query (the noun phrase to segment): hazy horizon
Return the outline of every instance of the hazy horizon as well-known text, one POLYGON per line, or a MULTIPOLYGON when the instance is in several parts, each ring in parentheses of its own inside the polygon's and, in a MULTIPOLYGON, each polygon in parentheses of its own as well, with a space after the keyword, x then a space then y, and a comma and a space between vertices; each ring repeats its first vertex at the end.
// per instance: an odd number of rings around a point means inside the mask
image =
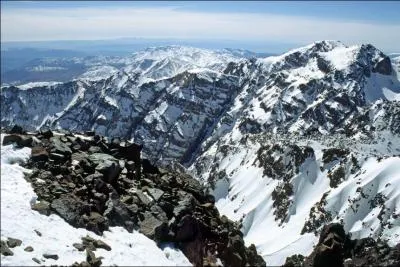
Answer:
POLYGON ((188 45, 212 49, 227 48, 245 49, 256 52, 279 53, 320 40, 338 40, 347 45, 370 43, 386 53, 399 52, 398 47, 400 36, 395 32, 400 32, 400 17, 395 15, 400 8, 400 2, 192 2, 101 2, 87 2, 23 1, 19 2, 1 1, 1 46, 22 45, 47 46, 53 44, 63 48, 69 44, 75 45, 116 42, 115 45, 138 41, 154 42, 165 42, 169 44, 188 45))

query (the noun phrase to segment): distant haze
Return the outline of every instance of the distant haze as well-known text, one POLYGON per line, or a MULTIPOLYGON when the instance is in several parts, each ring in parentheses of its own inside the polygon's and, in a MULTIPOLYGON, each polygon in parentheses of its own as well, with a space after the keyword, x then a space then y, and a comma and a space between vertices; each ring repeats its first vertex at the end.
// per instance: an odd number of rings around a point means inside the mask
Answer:
POLYGON ((396 11, 400 10, 400 2, 377 2, 373 3, 341 2, 312 3, 296 2, 159 2, 67 2, 7 2, 1 1, 1 43, 16 41, 96 40, 129 37, 137 37, 149 39, 175 40, 176 44, 203 46, 243 48, 255 51, 272 52, 278 53, 319 40, 339 40, 349 45, 365 43, 370 43, 386 52, 398 52, 398 45, 400 41, 400 20, 396 11))

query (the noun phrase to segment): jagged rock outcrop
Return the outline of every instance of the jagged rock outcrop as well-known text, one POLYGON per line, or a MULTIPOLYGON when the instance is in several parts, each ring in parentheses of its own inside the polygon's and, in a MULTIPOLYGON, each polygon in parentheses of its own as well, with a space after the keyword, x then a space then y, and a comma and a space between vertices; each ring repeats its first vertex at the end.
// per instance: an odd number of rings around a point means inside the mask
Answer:
MULTIPOLYGON (((74 227, 83 227, 100 235, 111 226, 124 226, 128 231, 137 230, 159 243, 172 242, 177 245, 194 265, 215 264, 218 258, 226 266, 265 266, 264 260, 258 255, 254 245, 249 247, 245 246, 239 225, 220 215, 214 204, 215 198, 204 193, 204 189, 199 183, 187 174, 170 172, 156 167, 147 161, 140 159, 140 146, 127 143, 119 143, 97 135, 91 137, 72 134, 56 134, 30 133, 21 136, 25 138, 36 138, 37 142, 32 149, 32 156, 25 166, 33 171, 27 178, 31 183, 38 198, 36 203, 32 203, 32 208, 44 215, 57 214, 74 227), (38 153, 43 156, 45 150, 49 157, 39 157, 38 153), (131 163, 136 167, 128 167, 131 163), (52 154, 60 155, 53 158, 52 154)), ((98 267, 102 262, 89 250, 87 262, 98 267)), ((82 250, 91 245, 87 242, 85 246, 77 245, 82 250)), ((93 240, 89 240, 96 246, 93 240)))
POLYGON ((384 241, 380 240, 377 241, 371 238, 356 239, 352 240, 350 235, 346 234, 342 225, 337 223, 333 223, 324 226, 319 237, 319 241, 317 245, 309 256, 305 257, 302 255, 294 255, 287 258, 284 266, 324 267, 338 267, 343 266, 347 267, 370 266, 399 266, 400 262, 400 244, 391 248, 384 241))

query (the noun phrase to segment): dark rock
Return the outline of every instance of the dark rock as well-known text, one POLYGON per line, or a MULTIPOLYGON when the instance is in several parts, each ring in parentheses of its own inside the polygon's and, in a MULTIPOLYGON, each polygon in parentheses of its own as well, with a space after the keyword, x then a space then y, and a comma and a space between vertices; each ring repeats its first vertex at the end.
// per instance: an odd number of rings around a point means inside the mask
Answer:
POLYGON ((95 169, 99 172, 103 174, 105 179, 108 183, 115 183, 121 171, 118 160, 112 156, 107 154, 99 153, 95 153, 89 156, 89 160, 96 166, 95 169))
POLYGON ((9 237, 7 241, 7 243, 8 247, 13 248, 21 245, 22 243, 22 241, 21 240, 9 237))
POLYGON ((55 153, 50 153, 49 156, 50 159, 57 161, 63 161, 65 160, 65 156, 63 154, 55 153))
POLYGON ((194 202, 195 202, 194 198, 191 194, 181 191, 180 192, 180 199, 181 199, 178 203, 178 205, 174 208, 173 213, 175 217, 179 218, 188 213, 191 213, 193 210, 194 206, 194 202))
POLYGON ((51 212, 50 207, 50 203, 46 201, 43 200, 43 201, 38 202, 32 205, 31 206, 32 209, 37 211, 41 214, 48 216, 49 216, 51 212))
POLYGON ((22 127, 18 125, 14 125, 10 131, 11 134, 23 134, 25 133, 22 127))
POLYGON ((29 252, 30 252, 34 251, 33 247, 29 246, 27 246, 24 250, 24 251, 29 252))
POLYGON ((392 65, 389 57, 385 56, 385 57, 375 64, 375 65, 372 70, 372 72, 377 72, 384 75, 390 75, 392 72, 392 65))
MULTIPOLYGON (((164 170, 161 172, 147 160, 140 161, 141 145, 133 144, 125 145, 117 139, 110 142, 100 136, 96 136, 91 140, 87 141, 78 137, 56 136, 48 140, 42 140, 37 149, 38 154, 43 153, 59 154, 59 157, 52 155, 39 164, 33 160, 27 162, 39 170, 32 173, 30 181, 41 202, 34 204, 32 208, 47 215, 51 211, 58 214, 74 227, 83 227, 99 235, 111 225, 122 226, 130 232, 136 229, 157 242, 174 242, 184 253, 192 263, 198 265, 215 264, 218 256, 224 265, 262 266, 266 264, 257 253, 254 246, 246 248, 243 241, 243 236, 239 230, 240 225, 220 217, 215 205, 215 198, 211 195, 206 195, 203 186, 197 181, 185 173, 171 173, 164 170), (71 148, 77 145, 73 154, 71 148), (113 156, 107 154, 113 152, 113 156)), ((110 250, 110 246, 101 241, 88 237, 82 238, 82 244, 74 243, 73 246, 80 251, 86 249, 87 261, 73 264, 76 266, 97 266, 101 264, 101 259, 96 257, 93 252, 99 248, 110 250)))
POLYGON ((297 254, 286 258, 285 265, 284 263, 283 267, 292 267, 301 266, 303 265, 304 257, 303 255, 297 254))
POLYGON ((42 236, 42 233, 39 231, 35 229, 34 231, 38 236, 42 236))
POLYGON ((120 154, 129 161, 130 160, 134 161, 136 163, 140 163, 140 154, 143 147, 143 145, 132 143, 133 144, 128 144, 128 145, 124 147, 120 147, 120 154))
POLYGON ((72 153, 72 151, 70 147, 66 144, 62 142, 60 138, 56 137, 53 137, 50 139, 51 143, 51 152, 54 153, 61 154, 65 156, 70 157, 72 153))
POLYGON ((180 221, 178 225, 177 224, 177 229, 176 233, 175 240, 179 242, 187 242, 192 241, 196 238, 199 233, 199 226, 196 219, 195 219, 190 215, 185 215, 180 221))
POLYGON ((110 197, 106 203, 106 210, 105 210, 103 215, 108 218, 112 226, 113 225, 124 225, 126 221, 127 221, 131 220, 130 213, 128 209, 123 202, 122 202, 118 199, 114 199, 110 197))
POLYGON ((100 147, 96 146, 92 146, 88 148, 88 152, 91 153, 101 153, 102 151, 100 147))
POLYGON ((127 169, 128 173, 133 172, 135 169, 135 162, 131 161, 127 161, 125 165, 126 169, 127 169))
POLYGON ((95 132, 93 131, 87 131, 86 130, 85 135, 90 136, 95 136, 95 132))
POLYGON ((16 143, 18 147, 28 147, 32 145, 32 137, 30 136, 21 135, 17 134, 12 134, 8 135, 5 135, 3 139, 3 145, 8 145, 14 143, 16 143))
POLYGON ((143 159, 141 163, 142 164, 143 172, 143 173, 156 174, 160 173, 157 167, 151 164, 151 162, 147 159, 143 159))
POLYGON ((142 204, 142 205, 147 206, 152 202, 151 199, 144 194, 141 190, 136 190, 136 195, 139 199, 142 204))
POLYGON ((43 257, 47 259, 51 259, 58 260, 59 258, 60 257, 56 254, 49 254, 45 253, 44 255, 43 253, 43 257))
POLYGON ((6 242, 2 240, 1 239, 0 251, 2 255, 7 256, 13 256, 14 254, 8 247, 6 242))
POLYGON ((89 266, 95 267, 99 267, 102 263, 101 259, 103 258, 101 257, 96 257, 94 253, 88 249, 86 249, 86 261, 91 265, 89 266))
POLYGON ((89 245, 88 244, 96 242, 94 241, 96 240, 88 235, 87 235, 81 238, 83 242, 83 244, 89 245))
POLYGON ((58 214, 66 221, 70 224, 76 227, 77 226, 79 225, 78 221, 80 218, 81 212, 82 202, 68 195, 64 195, 59 198, 54 200, 51 204, 50 206, 52 210, 58 214))
POLYGON ((86 247, 86 246, 80 243, 74 243, 73 246, 74 247, 79 251, 84 251, 86 247))
POLYGON ((94 244, 95 248, 99 248, 104 249, 108 251, 111 251, 111 247, 107 244, 101 240, 95 240, 94 244))
POLYGON ((33 147, 31 151, 31 160, 36 162, 39 161, 47 161, 49 157, 49 155, 45 148, 40 146, 35 146, 37 147, 33 147))
POLYGON ((158 241, 163 241, 165 237, 168 233, 168 227, 167 223, 158 219, 149 212, 145 212, 144 215, 144 220, 140 221, 139 224, 139 231, 151 239, 158 241))
POLYGON ((41 132, 41 134, 44 138, 49 139, 52 137, 53 137, 53 132, 51 130, 47 130, 43 132, 41 132))
POLYGON ((344 231, 343 226, 339 224, 332 224, 324 226, 324 227, 321 233, 319 241, 316 247, 311 255, 307 257, 304 263, 305 266, 316 266, 314 267, 323 266, 343 266, 344 257, 343 255, 344 251, 343 249, 346 235, 344 231))
POLYGON ((34 258, 31 259, 38 264, 42 263, 41 262, 40 260, 34 257, 34 258))
POLYGON ((88 190, 89 189, 85 186, 87 185, 83 185, 83 186, 78 188, 75 190, 75 194, 78 196, 83 196, 87 194, 88 190))
POLYGON ((100 214, 96 212, 90 212, 90 215, 87 222, 86 227, 88 230, 92 231, 97 234, 99 234, 101 235, 103 231, 108 230, 109 224, 108 220, 105 218, 100 214))
POLYGON ((103 178, 103 174, 99 173, 100 172, 96 172, 94 173, 89 175, 84 178, 84 182, 88 185, 93 184, 91 183, 95 183, 93 182, 97 180, 102 180, 103 178))

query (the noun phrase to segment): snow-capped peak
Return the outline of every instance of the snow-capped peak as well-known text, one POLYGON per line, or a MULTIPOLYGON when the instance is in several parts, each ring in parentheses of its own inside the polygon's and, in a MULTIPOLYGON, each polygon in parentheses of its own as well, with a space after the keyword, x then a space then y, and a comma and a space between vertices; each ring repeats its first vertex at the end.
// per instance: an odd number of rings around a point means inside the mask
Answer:
POLYGON ((217 71, 222 71, 228 62, 236 62, 243 57, 239 56, 228 51, 217 51, 192 47, 175 45, 169 45, 171 46, 155 47, 151 47, 135 53, 131 56, 129 65, 123 70, 128 73, 138 72, 147 78, 158 79, 171 77, 186 70, 197 69, 204 68, 217 71))

